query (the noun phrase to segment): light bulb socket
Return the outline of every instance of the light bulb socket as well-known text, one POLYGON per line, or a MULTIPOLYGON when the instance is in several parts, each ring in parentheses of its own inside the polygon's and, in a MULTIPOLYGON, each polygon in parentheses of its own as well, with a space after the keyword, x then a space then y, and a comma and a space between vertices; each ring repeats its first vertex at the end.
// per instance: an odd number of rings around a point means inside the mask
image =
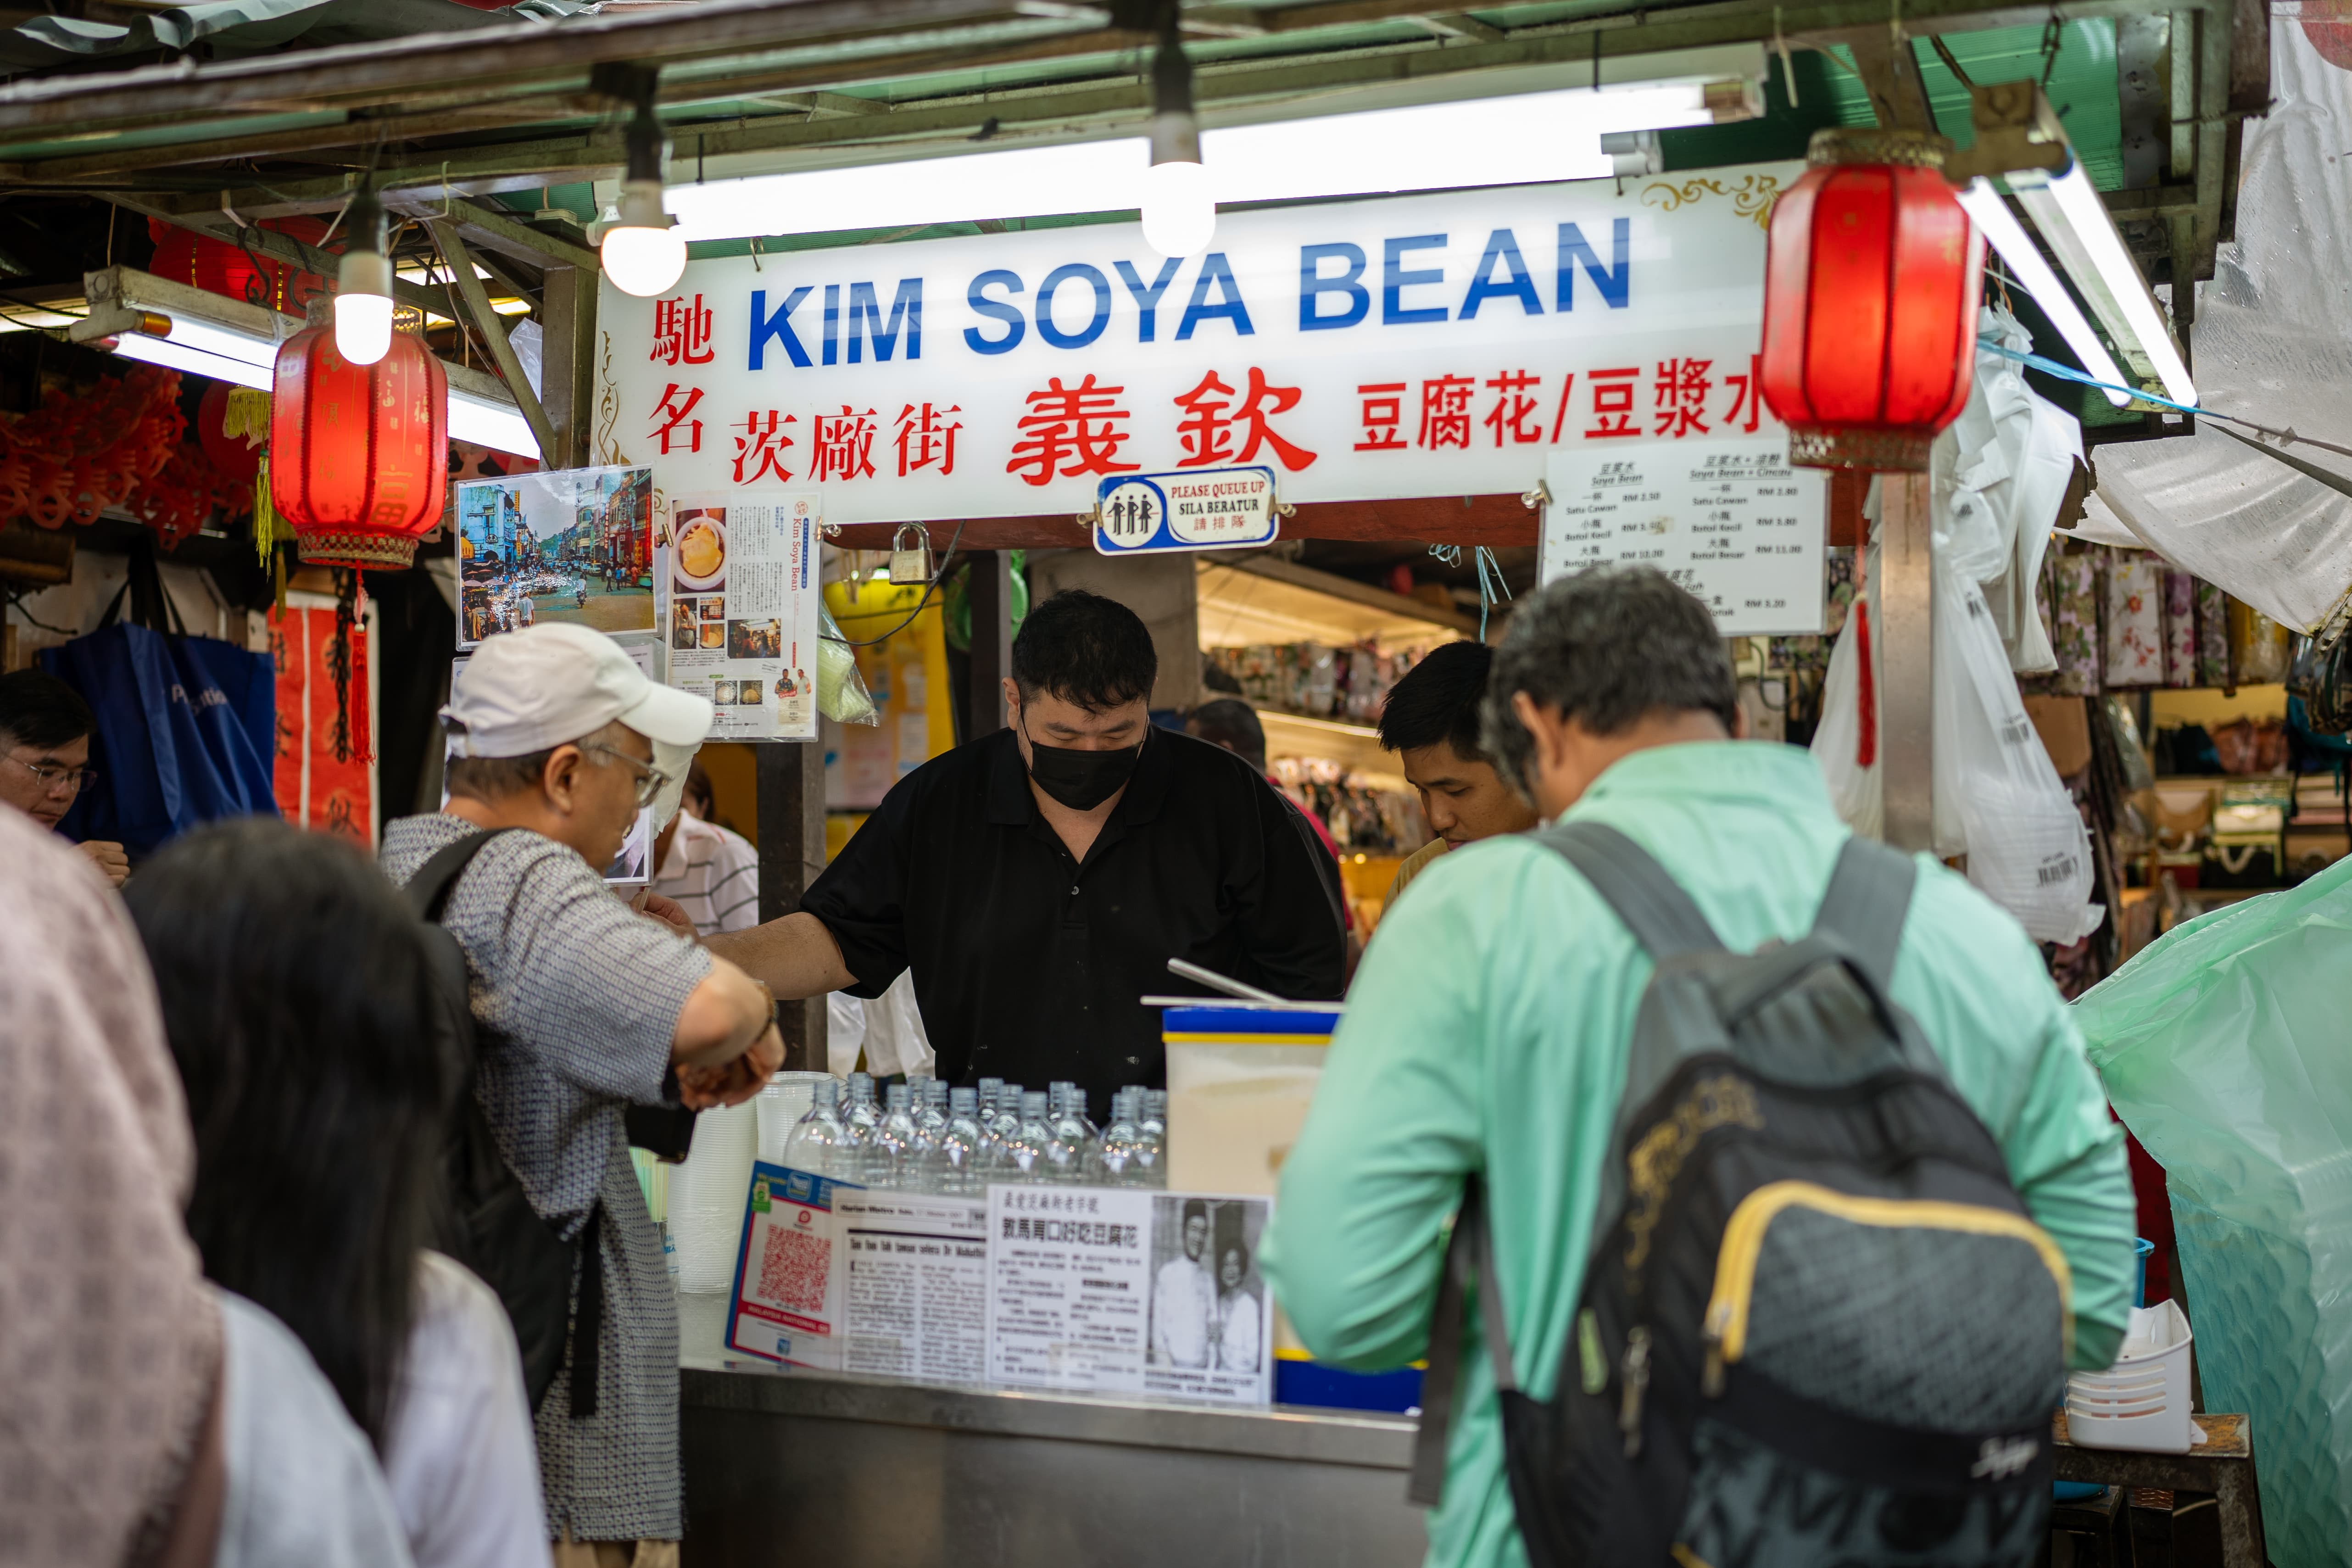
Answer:
POLYGON ((664 209, 664 184, 659 178, 641 178, 632 175, 622 186, 614 217, 608 227, 664 228, 673 226, 676 219, 664 209))
POLYGON ((670 146, 655 106, 656 74, 648 70, 642 75, 632 116, 625 135, 626 158, 625 180, 629 183, 648 182, 661 184, 670 146))
POLYGON ((1162 26, 1152 63, 1153 112, 1150 135, 1151 164, 1201 162, 1200 132, 1193 101, 1192 68, 1181 48, 1174 8, 1171 7, 1162 26))
POLYGON ((390 258, 380 250, 361 249, 355 247, 344 253, 338 274, 339 293, 376 295, 390 298, 394 292, 394 268, 390 258))

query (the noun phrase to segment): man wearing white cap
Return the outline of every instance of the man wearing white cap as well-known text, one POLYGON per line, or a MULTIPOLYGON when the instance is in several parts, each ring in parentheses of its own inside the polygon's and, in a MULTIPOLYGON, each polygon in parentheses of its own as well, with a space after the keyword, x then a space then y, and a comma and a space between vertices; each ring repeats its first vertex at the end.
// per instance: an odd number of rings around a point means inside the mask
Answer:
POLYGON ((612 638, 575 624, 551 623, 488 638, 458 676, 442 718, 452 740, 445 810, 391 823, 381 853, 386 873, 404 886, 450 847, 479 840, 449 892, 441 921, 466 953, 478 1033, 478 1096, 502 1152, 541 1216, 583 1252, 572 1359, 540 1402, 535 1425, 556 1563, 674 1568, 682 1523, 676 1310, 657 1238, 625 1149, 623 1112, 630 1106, 737 1104, 751 1097, 782 1060, 767 989, 660 921, 632 911, 601 879, 640 809, 671 781, 654 755, 688 753, 707 734, 714 711, 707 700, 652 683, 612 638), (580 1343, 592 1265, 603 1297, 594 1350, 580 1343))

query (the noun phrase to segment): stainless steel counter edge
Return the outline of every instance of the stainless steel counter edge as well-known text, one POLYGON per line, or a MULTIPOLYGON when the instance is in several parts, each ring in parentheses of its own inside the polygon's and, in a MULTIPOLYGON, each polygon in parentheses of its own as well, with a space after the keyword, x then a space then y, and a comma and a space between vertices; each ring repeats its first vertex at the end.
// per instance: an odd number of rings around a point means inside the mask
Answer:
POLYGON ((1405 1416, 1317 1411, 1281 1406, 1252 1410, 1226 1410, 1126 1399, 988 1388, 939 1386, 804 1371, 769 1373, 727 1371, 688 1366, 681 1370, 683 1406, 849 1420, 1001 1435, 1204 1452, 1397 1470, 1409 1469, 1415 1423, 1405 1416))

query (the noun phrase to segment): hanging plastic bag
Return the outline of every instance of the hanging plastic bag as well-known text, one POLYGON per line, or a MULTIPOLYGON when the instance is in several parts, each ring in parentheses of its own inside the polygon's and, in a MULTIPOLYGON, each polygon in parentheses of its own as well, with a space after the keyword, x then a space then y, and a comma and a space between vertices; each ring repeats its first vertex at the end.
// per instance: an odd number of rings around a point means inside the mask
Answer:
POLYGON ((2095 868, 2086 829, 2024 709, 1998 627, 1979 587, 1952 570, 1939 556, 1934 565, 1932 740, 1937 853, 1967 853, 1969 881, 2015 916, 2036 941, 2069 944, 2098 929, 2105 910, 2089 902, 2095 868))
POLYGON ((1876 670, 1871 648, 1869 604, 1866 597, 1857 597, 1835 642, 1824 680, 1821 717, 1811 749, 1824 776, 1833 805, 1842 820, 1855 833, 1873 838, 1883 838, 1883 787, 1878 758, 1878 714, 1876 670))
POLYGON ((817 652, 817 705, 822 715, 839 723, 877 725, 880 721, 876 707, 857 668, 855 655, 828 608, 820 602, 820 636, 817 652))
POLYGON ((2352 985, 2352 859, 2342 859, 2297 887, 2229 906, 2168 932, 2075 1004, 2073 1011, 2116 1112, 2166 1172, 2207 1409, 2249 1412, 2265 1457, 2261 1490, 2267 1552, 2282 1568, 2340 1563, 2352 1534, 2352 1184, 2345 1181, 2346 1129, 2352 1126, 2352 1057, 2343 1047, 2352 985))

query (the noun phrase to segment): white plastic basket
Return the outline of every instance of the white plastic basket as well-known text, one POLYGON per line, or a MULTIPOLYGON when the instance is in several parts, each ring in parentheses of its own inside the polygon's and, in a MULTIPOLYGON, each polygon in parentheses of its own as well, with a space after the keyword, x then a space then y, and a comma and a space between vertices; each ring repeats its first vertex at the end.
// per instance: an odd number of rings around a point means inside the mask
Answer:
POLYGON ((2074 1373, 2069 1376, 2066 1401, 2070 1440, 2077 1447, 2133 1451, 2179 1453, 2188 1451, 2200 1437, 2190 1414, 2192 1332, 2176 1302, 2167 1300, 2152 1308, 2132 1308, 2126 1336, 2116 1363, 2105 1373, 2074 1373))

